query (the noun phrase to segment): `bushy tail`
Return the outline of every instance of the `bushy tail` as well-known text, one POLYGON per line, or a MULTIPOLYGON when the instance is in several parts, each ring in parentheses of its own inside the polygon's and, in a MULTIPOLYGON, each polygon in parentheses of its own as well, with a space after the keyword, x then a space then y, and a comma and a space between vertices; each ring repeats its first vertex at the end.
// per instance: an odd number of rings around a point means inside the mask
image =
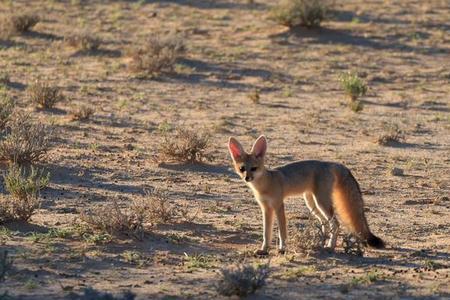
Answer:
POLYGON ((333 191, 333 205, 340 220, 349 231, 365 241, 371 247, 379 249, 384 248, 385 244, 380 238, 371 233, 364 212, 364 206, 361 192, 358 183, 349 170, 345 168, 340 168, 335 170, 335 179, 333 191))

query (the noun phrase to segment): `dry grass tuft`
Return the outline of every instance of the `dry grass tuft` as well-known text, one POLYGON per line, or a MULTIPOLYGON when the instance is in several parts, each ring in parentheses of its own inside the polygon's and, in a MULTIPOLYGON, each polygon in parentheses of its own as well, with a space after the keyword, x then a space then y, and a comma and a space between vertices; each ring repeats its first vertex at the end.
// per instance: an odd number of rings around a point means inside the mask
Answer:
POLYGON ((38 80, 33 84, 27 88, 27 93, 32 103, 33 103, 38 107, 44 109, 49 109, 53 108, 56 103, 61 101, 65 98, 62 93, 58 87, 51 86, 47 81, 38 80))
POLYGON ((23 114, 16 114, 7 122, 6 127, 1 134, 0 147, 0 159, 19 164, 34 163, 42 159, 49 149, 50 148, 49 137, 50 135, 47 126, 39 123, 34 123, 31 119, 29 115, 23 114))
POLYGON ((386 128, 386 133, 383 134, 378 137, 376 142, 380 145, 384 146, 388 146, 397 145, 405 140, 405 136, 402 130, 399 129, 397 125, 391 125, 386 128))
POLYGON ((140 203, 133 202, 130 208, 121 208, 118 203, 116 198, 109 205, 94 209, 91 211, 81 213, 81 220, 86 223, 94 229, 102 231, 112 235, 119 235, 124 234, 135 238, 139 240, 142 240, 144 236, 144 223, 146 216, 145 206, 140 203))
POLYGON ((93 108, 87 105, 80 105, 72 110, 71 115, 71 120, 74 121, 84 121, 89 120, 94 113, 95 111, 93 108))
POLYGON ((192 221, 196 216, 196 212, 192 214, 186 206, 182 206, 170 203, 168 199, 167 193, 156 190, 146 191, 146 196, 141 198, 134 199, 129 207, 120 207, 116 198, 109 205, 89 211, 82 212, 81 219, 95 230, 99 230, 108 234, 117 236, 124 235, 133 237, 139 240, 143 239, 145 232, 145 224, 152 225, 162 223, 173 223, 181 219, 188 221, 192 221))
POLYGON ((162 140, 159 146, 159 153, 160 159, 164 161, 166 160, 173 161, 194 163, 212 159, 211 155, 207 154, 206 152, 209 146, 210 135, 205 132, 201 132, 184 128, 178 127, 173 131, 164 131, 162 134, 162 140))
POLYGON ((0 207, 2 207, 0 215, 0 222, 7 222, 13 220, 18 220, 27 221, 38 207, 40 203, 39 196, 40 191, 48 185, 50 174, 39 170, 32 167, 29 172, 24 171, 24 170, 16 165, 10 165, 8 172, 3 176, 6 190, 10 193, 10 196, 1 198, 0 201, 0 207))
POLYGON ((266 263, 265 265, 260 265, 256 267, 249 265, 242 265, 234 267, 222 269, 220 270, 221 274, 221 278, 216 286, 218 293, 225 296, 234 296, 245 297, 254 293, 258 289, 265 285, 265 282, 269 274, 269 267, 266 263))
POLYGON ((20 13, 16 14, 12 14, 4 18, 0 22, 0 36, 7 38, 11 36, 21 34, 27 32, 37 24, 40 20, 39 16, 35 14, 25 13, 20 13))
POLYGON ((343 237, 343 245, 344 251, 346 254, 363 257, 364 252, 364 242, 360 239, 356 237, 351 234, 348 234, 343 237))
POLYGON ((5 94, 0 94, 0 131, 4 130, 8 121, 10 120, 12 114, 15 107, 15 102, 9 97, 5 94))
POLYGON ((320 251, 324 248, 327 237, 326 233, 322 232, 321 224, 312 217, 310 217, 306 223, 303 228, 298 228, 293 235, 292 239, 292 243, 296 249, 300 249, 300 252, 307 253, 320 251))
POLYGON ((69 46, 77 49, 80 51, 86 52, 98 50, 101 44, 101 40, 98 38, 86 32, 82 32, 78 33, 74 33, 68 36, 64 37, 64 42, 69 46))
POLYGON ((325 19, 330 6, 329 1, 323 0, 283 0, 281 3, 273 8, 271 14, 271 18, 281 25, 292 27, 301 26, 309 28, 315 27, 319 27, 322 21, 325 19))
POLYGON ((164 35, 156 35, 149 38, 144 46, 136 46, 133 48, 129 49, 128 53, 131 58, 130 68, 133 72, 153 76, 163 72, 169 72, 173 70, 176 61, 185 51, 185 46, 183 40, 179 35, 172 33, 164 35))

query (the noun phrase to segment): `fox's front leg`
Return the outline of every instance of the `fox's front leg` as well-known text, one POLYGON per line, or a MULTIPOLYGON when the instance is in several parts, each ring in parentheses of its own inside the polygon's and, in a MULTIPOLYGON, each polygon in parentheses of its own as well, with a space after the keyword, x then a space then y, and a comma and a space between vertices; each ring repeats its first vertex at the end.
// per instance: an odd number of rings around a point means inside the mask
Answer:
POLYGON ((280 242, 279 247, 279 253, 284 254, 286 250, 287 229, 287 224, 285 214, 284 204, 283 203, 276 209, 277 221, 278 219, 279 234, 279 238, 280 242))
POLYGON ((268 252, 272 238, 273 223, 274 215, 274 209, 268 206, 261 205, 261 207, 263 218, 263 243, 260 250, 257 250, 255 253, 258 255, 268 255, 268 252))

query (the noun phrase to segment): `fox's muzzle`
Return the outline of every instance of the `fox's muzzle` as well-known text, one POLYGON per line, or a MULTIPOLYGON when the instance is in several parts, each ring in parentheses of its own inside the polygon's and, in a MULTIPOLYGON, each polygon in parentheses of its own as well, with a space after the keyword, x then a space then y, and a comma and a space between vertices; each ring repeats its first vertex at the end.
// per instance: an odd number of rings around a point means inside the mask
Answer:
POLYGON ((253 176, 247 176, 249 175, 245 176, 245 178, 244 178, 246 182, 249 182, 253 180, 253 176))

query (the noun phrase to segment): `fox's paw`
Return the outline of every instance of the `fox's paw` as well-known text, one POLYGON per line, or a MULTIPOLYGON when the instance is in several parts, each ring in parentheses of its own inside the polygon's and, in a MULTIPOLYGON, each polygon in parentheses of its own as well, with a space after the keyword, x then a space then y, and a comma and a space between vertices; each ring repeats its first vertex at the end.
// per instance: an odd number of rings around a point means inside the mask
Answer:
POLYGON ((263 250, 259 249, 255 251, 254 254, 256 256, 268 256, 269 254, 268 250, 263 250))

